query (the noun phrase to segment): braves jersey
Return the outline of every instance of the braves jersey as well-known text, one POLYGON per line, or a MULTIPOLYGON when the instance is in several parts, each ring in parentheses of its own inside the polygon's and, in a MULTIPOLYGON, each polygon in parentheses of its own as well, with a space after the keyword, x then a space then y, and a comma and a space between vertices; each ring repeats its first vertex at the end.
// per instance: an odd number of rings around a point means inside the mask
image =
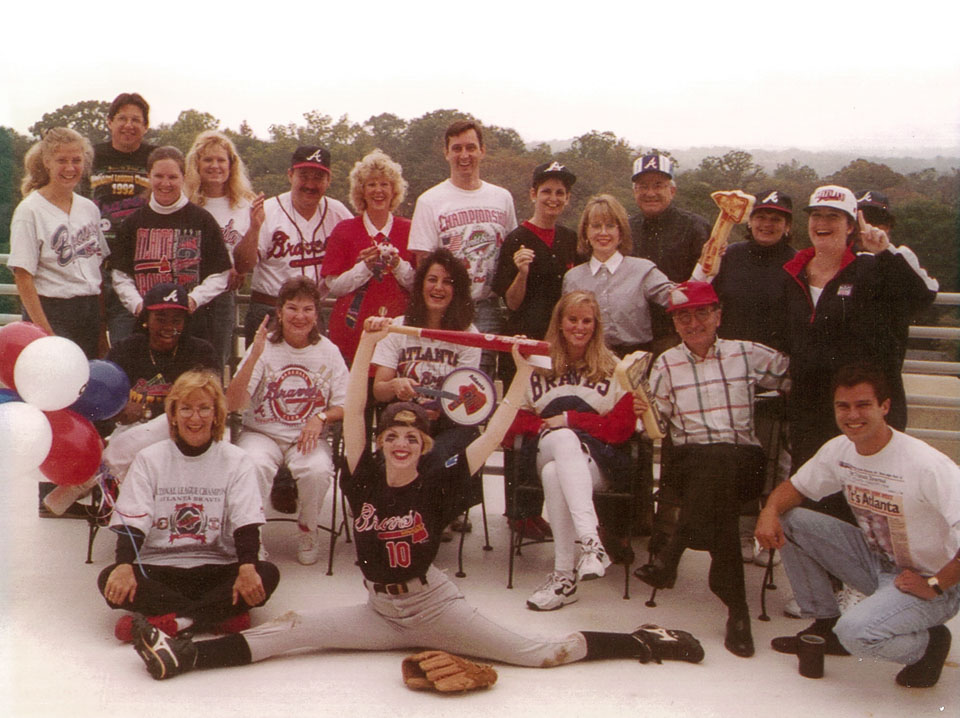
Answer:
MULTIPOLYGON (((395 369, 397 377, 411 378, 421 386, 439 390, 446 376, 452 371, 462 367, 479 368, 481 349, 435 340, 395 333, 390 333, 377 343, 371 363, 377 365, 395 369)), ((423 404, 435 403, 437 398, 418 394, 415 400, 423 404)), ((470 325, 466 331, 477 332, 475 325, 470 325)), ((403 317, 398 324, 404 324, 403 317)))
POLYGON ((203 454, 193 457, 184 455, 172 439, 166 439, 142 450, 136 457, 123 483, 111 520, 111 527, 121 532, 123 526, 139 529, 146 536, 139 555, 143 564, 172 566, 187 568, 205 564, 229 564, 238 561, 233 537, 234 531, 242 526, 265 523, 260 492, 254 468, 243 450, 225 441, 213 442, 203 454))
POLYGON ((409 245, 410 250, 430 252, 444 247, 463 260, 472 282, 471 295, 475 302, 493 297, 492 285, 500 250, 507 235, 517 227, 517 222, 512 195, 504 188, 484 182, 478 190, 464 190, 457 187, 448 179, 423 193, 417 201, 412 221, 409 245))
MULTIPOLYGON (((327 337, 320 337, 319 342, 300 349, 292 347, 285 342, 275 343, 268 341, 254 368, 247 388, 251 401, 244 413, 243 426, 269 436, 278 442, 296 442, 308 418, 324 410, 344 404, 348 370, 338 348, 327 337)), ((242 362, 249 361, 250 349, 242 362)))
POLYGON ((214 218, 221 228, 223 241, 232 264, 234 260, 234 250, 236 246, 242 239, 250 228, 250 211, 251 203, 247 200, 240 200, 236 205, 231 207, 227 197, 216 197, 212 198, 205 198, 202 208, 208 211, 214 218))
POLYGON ((321 276, 321 270, 325 255, 327 239, 338 223, 353 216, 345 206, 337 200, 326 197, 321 198, 319 205, 312 218, 305 220, 293 207, 291 193, 287 192, 264 202, 265 218, 258 237, 258 262, 253 271, 250 289, 276 298, 283 282, 294 276, 304 275, 316 281, 322 292, 325 286, 321 276))
POLYGON ((35 287, 39 296, 62 298, 98 295, 101 289, 101 264, 109 252, 100 224, 100 215, 94 203, 75 193, 69 214, 64 212, 41 195, 38 191, 33 191, 19 204, 13 214, 10 231, 11 252, 8 262, 9 267, 19 267, 33 275, 35 287))
MULTIPOLYGON (((354 537, 360 567, 365 578, 375 583, 397 583, 424 576, 436 557, 443 529, 463 510, 472 480, 464 454, 456 454, 426 475, 420 475, 411 483, 401 487, 387 486, 383 460, 366 448, 352 475, 345 464, 341 478, 341 486, 352 508, 354 537)), ((421 457, 420 466, 425 466, 421 457)))

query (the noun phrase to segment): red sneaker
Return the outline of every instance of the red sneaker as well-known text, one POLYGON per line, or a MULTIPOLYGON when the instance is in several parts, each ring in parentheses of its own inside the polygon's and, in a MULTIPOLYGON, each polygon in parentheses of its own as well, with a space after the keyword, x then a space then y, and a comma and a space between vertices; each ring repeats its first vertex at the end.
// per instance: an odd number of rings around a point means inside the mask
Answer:
MULTIPOLYGON (((178 632, 175 612, 163 615, 146 617, 146 620, 161 631, 170 636, 176 636, 178 632)), ((133 614, 128 614, 121 617, 117 622, 115 626, 115 637, 122 642, 128 643, 133 642, 133 614)))

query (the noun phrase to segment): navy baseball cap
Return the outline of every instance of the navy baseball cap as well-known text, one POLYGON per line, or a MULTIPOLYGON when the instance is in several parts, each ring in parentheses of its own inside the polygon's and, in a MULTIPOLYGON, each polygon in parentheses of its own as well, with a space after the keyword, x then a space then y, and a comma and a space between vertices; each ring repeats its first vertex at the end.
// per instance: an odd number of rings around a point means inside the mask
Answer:
POLYGON ((178 309, 189 311, 188 293, 182 285, 171 283, 161 283, 151 288, 144 296, 143 309, 154 311, 164 309, 178 309))
POLYGON ((865 220, 870 224, 887 226, 891 228, 895 226, 895 217, 890 208, 890 201, 886 195, 873 190, 867 190, 856 193, 858 208, 863 212, 865 220))
POLYGON ((576 177, 572 172, 559 162, 554 161, 550 163, 544 163, 536 167, 533 172, 532 185, 536 187, 548 178, 554 177, 560 180, 568 190, 571 188, 576 181, 576 177))
POLYGON ((377 423, 377 430, 379 434, 394 426, 413 427, 428 435, 429 435, 429 419, 424 408, 413 402, 401 402, 390 403, 382 412, 377 423))
POLYGON ((331 157, 329 150, 321 146, 299 146, 292 156, 291 169, 304 168, 314 168, 323 170, 330 173, 331 157))
POLYGON ((672 180, 674 176, 675 161, 671 158, 661 153, 649 153, 638 158, 634 161, 633 168, 632 181, 634 181, 642 174, 649 172, 658 172, 666 175, 672 180))
POLYGON ((790 196, 777 190, 771 189, 767 189, 756 194, 756 201, 752 210, 753 213, 760 209, 770 209, 780 211, 792 217, 792 200, 790 196))

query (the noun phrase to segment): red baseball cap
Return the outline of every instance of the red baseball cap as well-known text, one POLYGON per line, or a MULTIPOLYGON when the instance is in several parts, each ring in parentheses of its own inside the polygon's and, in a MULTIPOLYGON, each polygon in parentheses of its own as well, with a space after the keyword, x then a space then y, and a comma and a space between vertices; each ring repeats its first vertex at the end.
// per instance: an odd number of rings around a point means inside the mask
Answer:
POLYGON ((667 311, 671 313, 681 309, 694 308, 719 304, 718 296, 710 283, 697 281, 687 281, 677 285, 669 294, 669 305, 667 311))

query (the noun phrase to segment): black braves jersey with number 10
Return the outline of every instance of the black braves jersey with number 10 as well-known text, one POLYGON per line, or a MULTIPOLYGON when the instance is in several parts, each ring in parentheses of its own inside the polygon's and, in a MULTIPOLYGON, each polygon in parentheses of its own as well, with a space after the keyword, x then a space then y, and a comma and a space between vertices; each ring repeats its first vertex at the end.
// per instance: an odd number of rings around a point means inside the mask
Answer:
POLYGON ((354 516, 353 527, 359 564, 366 580, 378 583, 397 583, 424 576, 437 554, 443 528, 462 512, 471 478, 463 453, 451 457, 442 466, 402 487, 391 487, 386 484, 384 460, 367 449, 352 474, 344 467, 342 489, 350 502, 354 516))

